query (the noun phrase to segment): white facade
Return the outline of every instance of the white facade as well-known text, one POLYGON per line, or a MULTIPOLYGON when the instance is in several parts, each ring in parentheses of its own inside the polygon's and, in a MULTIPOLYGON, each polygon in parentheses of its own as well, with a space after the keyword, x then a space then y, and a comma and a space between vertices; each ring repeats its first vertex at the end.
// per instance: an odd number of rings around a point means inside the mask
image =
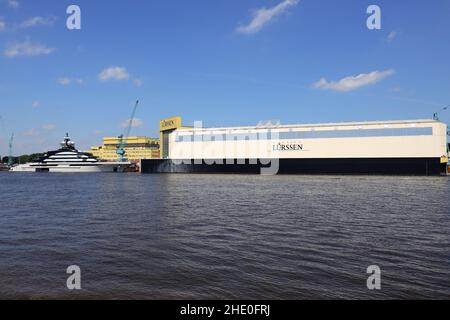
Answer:
POLYGON ((227 128, 186 128, 178 129, 169 134, 169 159, 276 159, 361 158, 439 158, 447 156, 447 125, 441 122, 433 120, 409 120, 407 121, 390 121, 304 125, 263 126, 227 128))

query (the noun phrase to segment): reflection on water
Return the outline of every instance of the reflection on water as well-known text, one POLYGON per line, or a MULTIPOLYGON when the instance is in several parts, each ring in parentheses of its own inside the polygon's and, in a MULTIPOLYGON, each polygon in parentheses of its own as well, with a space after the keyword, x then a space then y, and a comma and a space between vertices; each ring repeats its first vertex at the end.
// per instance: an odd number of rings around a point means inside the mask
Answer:
POLYGON ((0 253, 0 298, 40 299, 45 298, 95 298, 204 299, 238 298, 245 299, 386 298, 450 298, 450 205, 448 197, 450 186, 449 178, 397 177, 283 176, 268 177, 239 175, 81 175, 11 174, 0 174, 0 253), (82 290, 74 293, 66 289, 66 268, 74 263, 82 268, 82 290), (366 286, 366 267, 376 264, 382 268, 382 291, 369 291, 366 286))

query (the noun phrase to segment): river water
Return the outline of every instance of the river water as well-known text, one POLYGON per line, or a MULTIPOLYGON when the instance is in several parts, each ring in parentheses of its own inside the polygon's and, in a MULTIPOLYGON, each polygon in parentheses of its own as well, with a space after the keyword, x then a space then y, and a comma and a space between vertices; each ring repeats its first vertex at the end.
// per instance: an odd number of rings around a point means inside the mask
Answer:
POLYGON ((295 299, 365 299, 450 298, 450 180, 446 177, 278 176, 272 177, 237 175, 39 174, 22 174, 0 173, 0 299, 295 299), (366 287, 367 267, 373 265, 381 267, 382 290, 372 291, 366 287), (81 291, 68 291, 66 268, 77 264, 81 269, 81 291))

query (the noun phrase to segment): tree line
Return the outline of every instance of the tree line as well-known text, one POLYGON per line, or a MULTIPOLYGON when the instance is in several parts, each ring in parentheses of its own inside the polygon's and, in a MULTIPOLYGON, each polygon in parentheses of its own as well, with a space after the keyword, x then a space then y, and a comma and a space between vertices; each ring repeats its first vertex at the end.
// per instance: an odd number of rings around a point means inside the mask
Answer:
MULTIPOLYGON (((13 164, 22 164, 26 163, 31 162, 43 156, 43 154, 41 153, 34 153, 36 154, 24 155, 13 157, 13 164)), ((5 156, 1 158, 1 162, 5 164, 8 164, 9 162, 9 156, 5 156)))

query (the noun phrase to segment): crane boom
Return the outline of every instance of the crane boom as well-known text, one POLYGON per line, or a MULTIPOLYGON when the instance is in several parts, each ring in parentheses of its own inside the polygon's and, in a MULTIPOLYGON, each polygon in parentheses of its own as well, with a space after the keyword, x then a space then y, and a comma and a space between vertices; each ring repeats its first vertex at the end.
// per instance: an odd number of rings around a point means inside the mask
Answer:
POLYGON ((11 136, 10 140, 9 141, 9 152, 8 161, 8 165, 10 168, 13 164, 14 163, 13 158, 13 148, 14 132, 11 136))
POLYGON ((137 108, 139 104, 139 100, 137 100, 134 107, 127 127, 125 133, 120 136, 119 137, 119 144, 118 144, 116 152, 119 157, 120 162, 124 162, 127 160, 125 156, 126 155, 125 146, 130 135, 134 119, 136 114, 137 108))

